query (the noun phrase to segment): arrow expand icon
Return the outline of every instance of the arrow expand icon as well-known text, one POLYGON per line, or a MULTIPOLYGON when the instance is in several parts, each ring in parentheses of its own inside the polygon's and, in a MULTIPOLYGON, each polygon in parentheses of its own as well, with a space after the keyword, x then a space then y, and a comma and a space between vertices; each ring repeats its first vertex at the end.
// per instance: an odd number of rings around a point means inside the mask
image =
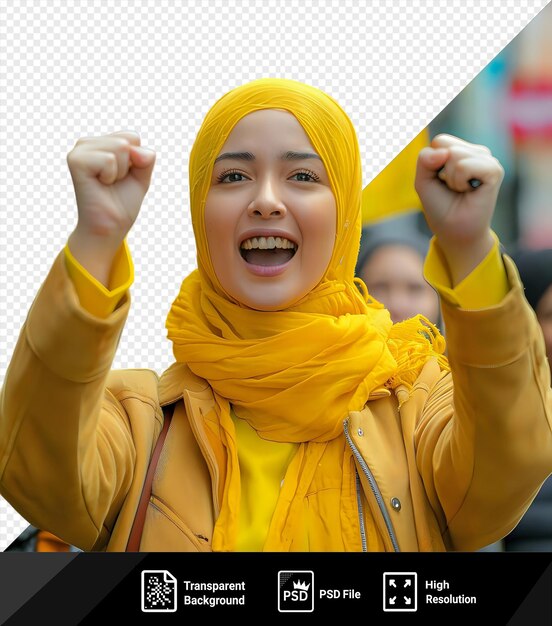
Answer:
POLYGON ((383 572, 383 612, 416 612, 418 609, 418 573, 410 571, 396 571, 392 572, 383 572))

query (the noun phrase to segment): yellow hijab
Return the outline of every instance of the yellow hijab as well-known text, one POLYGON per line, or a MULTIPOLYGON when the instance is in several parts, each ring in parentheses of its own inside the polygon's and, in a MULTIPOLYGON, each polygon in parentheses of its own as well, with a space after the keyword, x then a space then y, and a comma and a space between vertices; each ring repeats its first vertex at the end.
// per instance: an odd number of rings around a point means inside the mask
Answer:
POLYGON ((421 318, 393 327, 387 309, 369 297, 364 283, 353 275, 360 244, 362 184, 360 155, 355 130, 349 118, 335 100, 316 88, 289 79, 259 79, 234 89, 218 100, 208 113, 199 131, 190 156, 190 185, 192 220, 197 246, 198 268, 185 279, 168 315, 166 325, 176 359, 187 363, 195 374, 208 380, 216 394, 231 402, 238 416, 249 421, 263 437, 277 441, 319 441, 331 439, 341 431, 343 420, 351 410, 361 410, 372 390, 392 380, 392 386, 413 381, 420 366, 428 356, 443 353, 444 341, 435 328, 421 318), (235 124, 248 113, 265 108, 286 109, 297 117, 326 167, 337 205, 336 244, 326 272, 318 286, 288 310, 273 312, 252 310, 229 297, 215 275, 209 255, 204 222, 204 207, 215 159, 235 124), (396 359, 401 361, 401 373, 396 359))
MULTIPOLYGON (((350 119, 334 99, 316 88, 293 80, 262 78, 238 87, 221 97, 207 113, 191 151, 189 167, 192 221, 196 240, 198 269, 185 278, 168 314, 166 326, 176 360, 187 363, 192 371, 209 382, 215 394, 217 416, 229 450, 235 445, 229 409, 231 404, 237 416, 248 421, 261 437, 279 442, 328 442, 342 433, 343 421, 350 411, 360 411, 375 388, 412 384, 425 360, 436 355, 445 368, 444 339, 431 323, 420 316, 394 326, 386 309, 370 297, 363 282, 353 276, 360 243, 362 182, 360 154, 356 134, 350 119), (204 207, 215 159, 235 124, 250 112, 268 108, 284 109, 296 116, 326 167, 336 202, 336 241, 330 262, 320 283, 293 306, 283 311, 265 312, 250 309, 230 297, 216 277, 209 255, 204 218, 204 207)), ((218 526, 236 524, 236 495, 226 488, 218 526)), ((237 481, 235 454, 229 454, 227 473, 229 482, 237 481)), ((231 549, 231 542, 223 541, 218 547, 231 549)))

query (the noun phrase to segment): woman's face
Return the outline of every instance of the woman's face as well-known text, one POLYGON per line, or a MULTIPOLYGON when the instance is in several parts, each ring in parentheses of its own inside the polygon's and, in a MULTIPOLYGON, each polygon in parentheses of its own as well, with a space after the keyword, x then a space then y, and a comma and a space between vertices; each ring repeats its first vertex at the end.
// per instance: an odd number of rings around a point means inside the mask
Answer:
POLYGON ((552 370, 552 284, 545 292, 538 303, 536 311, 537 317, 543 332, 549 364, 552 370))
POLYGON ((205 227, 210 256, 217 277, 226 293, 248 307, 265 311, 281 310, 293 305, 316 286, 322 278, 331 258, 336 236, 336 205, 326 169, 297 119, 289 112, 277 109, 264 109, 245 115, 234 127, 216 158, 205 208, 205 227))
POLYGON ((380 246, 371 254, 361 271, 360 276, 366 284, 371 295, 382 303, 389 310, 393 323, 401 322, 418 314, 422 314, 435 324, 439 322, 439 301, 436 293, 425 280, 423 276, 423 262, 419 254, 410 247, 398 244, 380 246))

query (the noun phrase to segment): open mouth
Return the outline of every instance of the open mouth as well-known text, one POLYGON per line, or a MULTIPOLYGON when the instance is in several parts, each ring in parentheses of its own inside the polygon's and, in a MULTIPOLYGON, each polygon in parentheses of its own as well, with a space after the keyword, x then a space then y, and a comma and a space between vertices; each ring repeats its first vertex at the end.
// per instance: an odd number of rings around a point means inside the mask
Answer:
POLYGON ((240 253, 246 262, 252 265, 263 266, 275 266, 284 265, 292 259, 297 250, 297 244, 283 237, 254 237, 244 240, 241 244, 240 249, 240 253))

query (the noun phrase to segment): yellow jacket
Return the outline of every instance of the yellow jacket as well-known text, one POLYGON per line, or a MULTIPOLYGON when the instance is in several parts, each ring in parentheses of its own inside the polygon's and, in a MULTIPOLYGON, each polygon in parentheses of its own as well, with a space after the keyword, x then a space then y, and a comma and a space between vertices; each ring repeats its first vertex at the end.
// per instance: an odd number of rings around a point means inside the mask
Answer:
MULTIPOLYGON (((31 524, 49 530, 82 550, 125 550, 150 457, 163 422, 162 405, 177 403, 155 477, 141 545, 142 551, 209 551, 224 474, 221 445, 208 434, 202 419, 214 401, 209 385, 180 363, 172 366, 159 378, 153 370, 109 370, 131 303, 127 292, 116 310, 103 320, 81 308, 61 252, 36 297, 20 335, 0 396, 0 492, 31 524)), ((512 261, 504 258, 511 290, 500 304, 473 312, 442 302, 453 375, 441 372, 435 360, 427 363, 410 393, 405 387, 371 397, 363 411, 351 413, 344 423, 344 435, 354 454, 358 479, 359 549, 362 545, 363 515, 369 509, 384 540, 386 550, 475 550, 504 536, 515 526, 552 469, 552 392, 543 341, 534 315, 522 295, 522 287, 512 261)))

